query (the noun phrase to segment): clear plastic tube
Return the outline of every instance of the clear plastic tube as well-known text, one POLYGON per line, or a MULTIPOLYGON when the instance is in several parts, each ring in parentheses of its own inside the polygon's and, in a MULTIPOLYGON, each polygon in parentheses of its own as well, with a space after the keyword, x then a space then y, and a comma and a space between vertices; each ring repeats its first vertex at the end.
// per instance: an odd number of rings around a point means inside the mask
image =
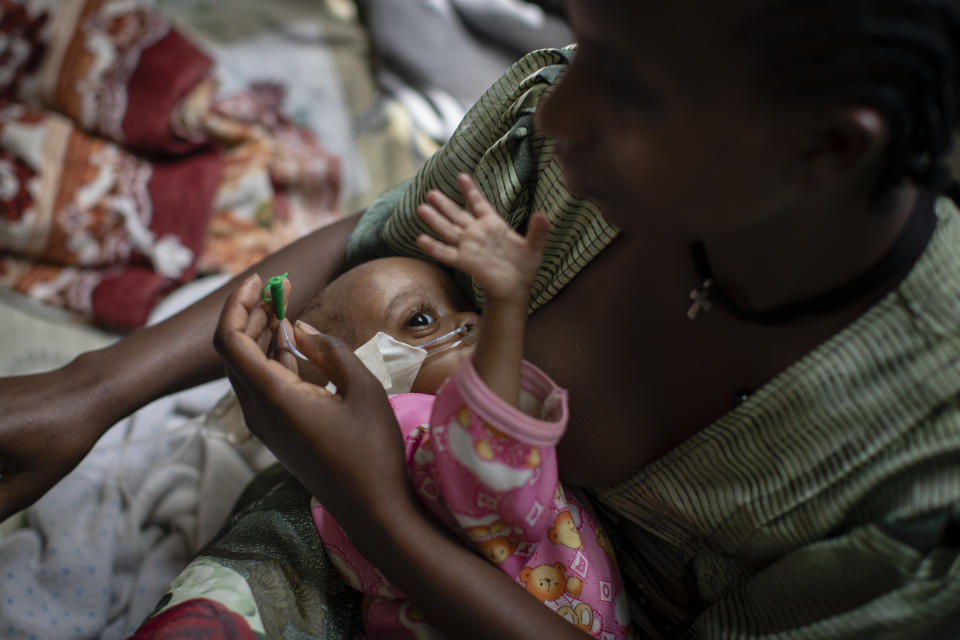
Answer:
MULTIPOLYGON (((476 340, 478 331, 476 326, 472 324, 468 324, 457 328, 421 344, 412 346, 419 348, 425 348, 437 344, 453 336, 460 335, 460 339, 438 348, 429 350, 425 359, 435 356, 463 345, 465 346, 471 344, 476 340)), ((285 328, 285 324, 281 322, 281 329, 283 337, 290 352, 298 358, 304 361, 309 361, 309 359, 297 349, 290 340, 285 328)), ((420 366, 421 362, 396 372, 398 373, 406 371, 415 366, 420 366)))
MULTIPOLYGON (((472 324, 467 324, 442 335, 429 341, 414 346, 418 348, 424 348, 427 346, 431 346, 456 335, 461 335, 460 339, 434 349, 429 350, 423 361, 462 346, 467 346, 475 342, 478 336, 478 330, 476 326, 472 324)), ((403 373, 415 367, 420 367, 422 362, 411 365, 394 373, 403 373)))
MULTIPOLYGON (((462 335, 463 337, 450 345, 445 346, 441 351, 437 351, 437 353, 456 347, 468 339, 471 333, 475 333, 475 326, 471 324, 467 324, 428 341, 414 346, 418 348, 425 348, 440 342, 454 335, 462 335)), ((475 340, 475 335, 469 341, 475 340)))
POLYGON ((288 349, 293 355, 301 360, 309 362, 309 358, 303 354, 294 346, 289 337, 286 331, 285 324, 282 320, 280 324, 282 334, 285 341, 288 349))

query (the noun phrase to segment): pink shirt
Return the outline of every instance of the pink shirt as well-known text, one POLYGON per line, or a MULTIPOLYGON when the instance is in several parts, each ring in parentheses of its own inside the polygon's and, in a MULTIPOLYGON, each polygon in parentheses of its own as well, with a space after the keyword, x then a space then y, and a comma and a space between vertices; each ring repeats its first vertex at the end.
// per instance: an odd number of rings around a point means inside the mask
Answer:
MULTIPOLYGON (((526 361, 522 365, 520 410, 502 401, 481 381, 469 359, 440 389, 437 395, 401 394, 389 398, 403 433, 411 481, 427 508, 471 546, 559 614, 597 638, 609 639, 631 637, 628 607, 610 542, 585 502, 564 491, 559 482, 554 447, 566 428, 568 416, 567 395, 547 375, 526 361)), ((314 501, 311 512, 330 558, 349 585, 367 594, 364 623, 369 637, 417 637, 429 627, 419 610, 354 549, 334 520, 314 501)))

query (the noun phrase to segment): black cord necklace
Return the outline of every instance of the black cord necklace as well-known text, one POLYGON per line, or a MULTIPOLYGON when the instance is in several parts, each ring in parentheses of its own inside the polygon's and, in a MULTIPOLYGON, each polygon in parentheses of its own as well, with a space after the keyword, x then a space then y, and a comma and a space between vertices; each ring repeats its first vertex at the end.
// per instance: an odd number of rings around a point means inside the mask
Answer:
POLYGON ((699 241, 690 245, 691 256, 698 274, 701 284, 690 292, 690 298, 693 302, 686 314, 691 319, 695 319, 700 311, 708 311, 714 303, 739 320, 762 325, 788 324, 807 316, 825 314, 844 308, 876 291, 880 286, 906 273, 913 265, 923 252, 933 232, 936 222, 934 209, 935 195, 925 191, 919 194, 915 208, 901 233, 889 251, 872 267, 852 281, 831 290, 808 299, 767 310, 757 311, 737 304, 715 280, 703 245, 699 241))

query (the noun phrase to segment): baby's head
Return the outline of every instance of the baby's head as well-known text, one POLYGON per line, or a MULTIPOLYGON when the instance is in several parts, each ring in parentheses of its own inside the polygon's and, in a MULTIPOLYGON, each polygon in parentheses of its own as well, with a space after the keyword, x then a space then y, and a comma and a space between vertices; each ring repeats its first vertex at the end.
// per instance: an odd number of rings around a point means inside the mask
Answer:
MULTIPOLYGON (((344 273, 314 297, 300 318, 325 333, 340 338, 354 350, 381 331, 404 343, 417 346, 460 327, 479 324, 479 317, 473 306, 448 273, 435 264, 413 258, 389 257, 364 263, 344 273)), ((464 346, 428 357, 422 364, 411 391, 422 393, 434 393, 444 379, 454 372, 462 361, 472 353, 472 346, 464 346)))

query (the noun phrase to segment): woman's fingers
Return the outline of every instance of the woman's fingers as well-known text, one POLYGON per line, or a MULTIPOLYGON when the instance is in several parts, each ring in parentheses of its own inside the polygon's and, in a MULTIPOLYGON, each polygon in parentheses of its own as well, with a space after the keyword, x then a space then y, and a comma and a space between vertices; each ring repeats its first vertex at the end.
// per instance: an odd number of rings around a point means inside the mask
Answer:
POLYGON ((228 366, 232 380, 240 382, 247 388, 261 388, 268 389, 266 396, 283 384, 300 381, 295 374, 279 363, 266 358, 266 348, 261 341, 263 334, 269 335, 266 322, 267 315, 260 303, 260 278, 255 273, 229 295, 224 304, 214 336, 214 346, 228 366))
POLYGON ((285 319, 276 324, 273 335, 273 358, 285 367, 293 372, 298 372, 297 358, 290 349, 291 345, 288 345, 281 324, 285 325, 287 336, 293 336, 293 330, 289 320, 285 319))
MULTIPOLYGON (((298 347, 325 376, 336 385, 338 394, 343 395, 347 394, 352 385, 351 372, 344 364, 345 359, 342 355, 341 349, 350 352, 349 348, 340 340, 321 333, 315 328, 304 322, 298 321, 295 326, 294 331, 298 347)), ((355 355, 350 351, 352 357, 356 359, 355 355)))
POLYGON ((290 296, 292 289, 292 283, 290 278, 284 278, 282 285, 284 297, 284 315, 286 316, 287 309, 290 296))
POLYGON ((345 399, 369 397, 364 395, 375 392, 383 394, 382 385, 359 359, 350 347, 341 340, 321 333, 306 323, 298 321, 295 328, 297 342, 304 354, 308 356, 313 363, 320 367, 327 376, 337 387, 337 395, 345 399))
POLYGON ((270 337, 267 312, 261 303, 260 292, 261 280, 257 274, 253 274, 244 281, 227 299, 221 312, 214 338, 214 346, 223 355, 227 353, 239 354, 251 349, 263 357, 269 345, 270 337))
POLYGON ((228 297, 224 304, 218 324, 218 330, 226 329, 247 333, 251 313, 260 302, 260 290, 261 280, 257 274, 252 274, 237 287, 228 297))

